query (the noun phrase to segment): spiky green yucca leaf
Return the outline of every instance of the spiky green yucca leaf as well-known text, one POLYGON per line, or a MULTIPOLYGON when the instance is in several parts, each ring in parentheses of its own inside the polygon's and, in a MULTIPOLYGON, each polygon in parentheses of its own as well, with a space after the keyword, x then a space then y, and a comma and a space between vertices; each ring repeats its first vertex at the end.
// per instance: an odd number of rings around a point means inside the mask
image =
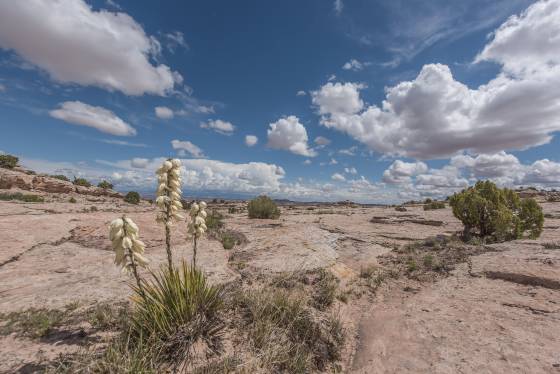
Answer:
POLYGON ((209 284, 201 271, 183 262, 180 267, 171 270, 167 267, 163 267, 158 273, 152 273, 151 280, 146 281, 143 285, 144 296, 139 288, 134 286, 136 306, 132 319, 132 332, 137 338, 146 339, 154 344, 165 357, 175 362, 183 360, 188 356, 190 347, 195 342, 200 339, 204 340, 212 350, 216 345, 216 341, 223 327, 219 314, 223 305, 221 288, 209 284))

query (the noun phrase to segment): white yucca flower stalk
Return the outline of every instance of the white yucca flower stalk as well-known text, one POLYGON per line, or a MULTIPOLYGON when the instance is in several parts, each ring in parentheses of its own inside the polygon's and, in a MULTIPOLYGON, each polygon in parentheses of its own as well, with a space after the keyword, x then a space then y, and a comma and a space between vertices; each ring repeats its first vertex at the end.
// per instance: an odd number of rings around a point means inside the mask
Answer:
POLYGON ((113 220, 110 225, 110 239, 112 243, 112 247, 115 252, 115 264, 128 273, 132 273, 136 280, 138 286, 141 291, 143 290, 137 267, 147 267, 149 261, 143 256, 145 247, 145 244, 139 240, 139 230, 137 225, 129 218, 123 215, 124 217, 113 220))
POLYGON ((156 220, 165 225, 166 247, 169 269, 173 268, 171 248, 171 242, 170 227, 174 221, 185 219, 178 213, 182 209, 181 196, 182 192, 180 188, 181 186, 181 161, 177 159, 167 159, 156 172, 158 179, 158 185, 156 203, 160 210, 156 220))
POLYGON ((205 220, 206 220, 207 214, 205 210, 207 205, 203 200, 198 205, 196 202, 192 204, 189 214, 191 219, 188 225, 188 234, 193 237, 193 266, 196 266, 197 240, 206 232, 207 228, 205 220))

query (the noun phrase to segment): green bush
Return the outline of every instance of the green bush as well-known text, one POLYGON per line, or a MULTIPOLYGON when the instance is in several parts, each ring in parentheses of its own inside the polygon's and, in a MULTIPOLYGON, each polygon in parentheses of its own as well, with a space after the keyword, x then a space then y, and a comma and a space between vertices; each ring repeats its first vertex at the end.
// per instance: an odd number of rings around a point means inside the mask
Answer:
POLYGON ((464 224, 463 239, 469 241, 474 229, 477 235, 486 240, 495 241, 506 241, 522 238, 527 231, 530 238, 535 239, 541 234, 544 220, 542 209, 534 199, 530 198, 521 200, 515 191, 506 188, 500 189, 493 183, 489 181, 479 181, 474 186, 453 195, 450 199, 450 203, 454 216, 464 224))
POLYGON ((428 210, 445 209, 445 203, 440 201, 432 201, 429 199, 426 200, 430 200, 430 202, 425 204, 424 204, 423 208, 426 212, 428 210))
POLYGON ((74 197, 70 197, 69 202, 72 203, 76 203, 77 201, 74 197))
POLYGON ((19 160, 18 157, 17 157, 10 155, 0 155, 0 168, 3 168, 12 169, 17 166, 19 160))
POLYGON ((235 245, 237 240, 236 239, 234 236, 226 232, 227 233, 222 234, 221 239, 222 244, 224 249, 228 250, 233 248, 235 245))
POLYGON ((84 178, 77 178, 75 177, 73 181, 73 184, 77 186, 90 187, 91 187, 91 183, 84 178))
POLYGON ((249 202, 248 207, 248 214, 249 218, 273 219, 277 219, 280 215, 280 211, 276 204, 273 200, 266 196, 259 196, 249 202))
POLYGON ((105 180, 104 180, 97 184, 97 186, 100 188, 105 189, 113 189, 113 184, 105 180))
POLYGON ((407 210, 406 207, 402 206, 397 206, 396 208, 395 206, 395 211, 404 212, 408 211, 407 210))
POLYGON ((26 202, 44 202, 44 198, 42 196, 30 194, 23 194, 19 192, 15 192, 17 193, 6 193, 0 194, 0 200, 6 201, 10 201, 15 200, 26 202))
POLYGON ((210 214, 207 215, 206 220, 206 225, 209 231, 216 231, 220 229, 224 226, 223 219, 223 215, 216 211, 217 210, 212 210, 210 214))
POLYGON ((54 178, 60 180, 69 182, 70 181, 69 178, 64 175, 52 175, 49 177, 54 178))
POLYGON ((184 363, 190 352, 192 345, 199 342, 205 342, 211 350, 216 347, 224 325, 220 318, 220 312, 223 307, 223 296, 221 287, 209 285, 202 271, 183 262, 179 268, 170 269, 164 266, 159 273, 152 273, 152 279, 143 283, 143 290, 134 285, 136 305, 131 320, 131 335, 138 342, 146 342, 160 353, 162 359, 176 364, 184 363))
POLYGON ((124 198, 124 201, 131 204, 139 204, 140 200, 140 196, 138 192, 132 191, 131 191, 127 193, 124 198))

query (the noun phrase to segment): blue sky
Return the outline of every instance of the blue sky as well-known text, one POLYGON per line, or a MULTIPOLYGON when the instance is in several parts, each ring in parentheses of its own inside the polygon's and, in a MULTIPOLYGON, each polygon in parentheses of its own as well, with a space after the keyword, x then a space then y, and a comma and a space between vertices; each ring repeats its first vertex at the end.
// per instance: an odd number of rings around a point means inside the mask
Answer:
POLYGON ((279 197, 307 200, 353 200, 365 202, 386 202, 450 194, 478 179, 489 178, 504 186, 535 185, 550 189, 560 185, 559 142, 554 135, 560 130, 560 38, 560 2, 515 0, 429 1, 320 1, 244 2, 31 0, 27 2, 0 4, 0 151, 18 155, 25 165, 43 172, 85 176, 93 180, 110 179, 121 190, 152 191, 154 184, 153 171, 164 156, 186 159, 185 193, 194 195, 247 196, 264 193, 279 197), (247 145, 247 135, 258 137, 256 145, 247 145))

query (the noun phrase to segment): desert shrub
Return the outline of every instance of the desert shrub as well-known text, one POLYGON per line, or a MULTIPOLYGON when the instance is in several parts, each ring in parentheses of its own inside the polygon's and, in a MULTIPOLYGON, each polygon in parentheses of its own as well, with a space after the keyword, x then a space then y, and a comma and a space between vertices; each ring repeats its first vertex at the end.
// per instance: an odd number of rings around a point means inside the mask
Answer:
POLYGON ((249 202, 248 207, 248 214, 249 218, 273 219, 277 219, 280 215, 280 211, 276 204, 273 200, 266 196, 259 196, 249 202))
POLYGON ((268 372, 302 373, 324 371, 327 364, 340 358, 340 354, 344 339, 344 334, 341 322, 335 315, 327 318, 317 318, 312 310, 307 304, 305 297, 295 291, 273 288, 264 289, 241 293, 238 300, 244 316, 245 327, 252 349, 258 353, 261 369, 268 372))
POLYGON ((221 240, 223 247, 223 248, 228 250, 233 248, 235 245, 237 240, 236 237, 227 232, 226 232, 221 235, 221 240))
POLYGON ((314 305, 318 310, 323 310, 330 306, 335 300, 338 288, 338 282, 335 276, 329 272, 323 269, 321 269, 319 273, 319 278, 315 286, 315 292, 313 295, 313 299, 314 305))
POLYGON ((70 197, 69 202, 72 203, 76 203, 77 201, 74 197, 70 197))
POLYGON ((426 198, 424 202, 424 204, 429 204, 433 202, 434 201, 430 198, 426 198))
POLYGON ((430 202, 424 204, 423 208, 425 211, 428 210, 445 209, 445 203, 441 201, 431 201, 430 199, 426 199, 426 200, 430 200, 430 202))
POLYGON ((212 210, 210 214, 207 215, 206 220, 206 225, 209 231, 216 231, 224 227, 223 219, 223 215, 218 212, 219 211, 213 210, 212 210))
POLYGON ((75 177, 73 181, 73 184, 77 186, 90 187, 91 187, 91 183, 87 180, 84 178, 77 178, 75 177))
POLYGON ((547 242, 543 244, 543 247, 546 249, 560 249, 560 242, 557 243, 553 242, 547 242))
POLYGON ((69 178, 64 175, 52 175, 49 177, 56 179, 69 182, 70 181, 69 178))
POLYGON ((7 155, 0 155, 0 168, 3 168, 12 169, 17 166, 19 161, 18 157, 6 154, 7 155))
POLYGON ((139 204, 140 200, 140 196, 138 192, 132 191, 130 191, 125 195, 124 200, 126 202, 132 204, 139 204))
POLYGON ((44 202, 44 198, 42 196, 30 194, 23 194, 19 192, 15 192, 17 193, 4 193, 0 194, 0 200, 5 201, 9 201, 16 200, 26 202, 44 202))
POLYGON ((408 211, 407 210, 404 206, 397 206, 396 208, 395 206, 395 211, 404 212, 408 211))
POLYGON ((503 241, 519 239, 527 232, 530 238, 534 239, 538 237, 542 231, 544 219, 542 209, 534 199, 530 198, 521 200, 516 192, 506 188, 500 189, 493 183, 489 181, 479 181, 473 186, 453 195, 450 199, 450 203, 454 216, 464 224, 463 238, 468 241, 475 230, 477 235, 486 240, 495 241, 503 241))
POLYGON ((228 213, 230 214, 234 214, 238 212, 237 208, 233 207, 229 207, 228 209, 228 213))
POLYGON ((136 342, 146 342, 161 354, 160 359, 178 364, 182 363, 189 356, 192 345, 198 342, 204 342, 211 349, 217 349, 223 326, 219 313, 223 306, 222 299, 222 288, 215 286, 209 285, 202 271, 183 262, 179 268, 162 267, 161 271, 157 273, 152 273, 152 279, 144 282, 142 290, 137 286, 133 286, 136 296, 136 306, 131 317, 131 333, 136 342))
POLYGON ((97 186, 100 188, 105 189, 111 189, 113 188, 113 184, 105 180, 104 180, 97 184, 97 186))
POLYGON ((0 328, 0 335, 7 335, 15 332, 22 335, 34 338, 39 338, 47 336, 52 330, 62 322, 66 314, 66 311, 55 309, 36 309, 32 308, 27 310, 18 312, 14 312, 4 315, 0 315, 0 319, 5 321, 0 328))

